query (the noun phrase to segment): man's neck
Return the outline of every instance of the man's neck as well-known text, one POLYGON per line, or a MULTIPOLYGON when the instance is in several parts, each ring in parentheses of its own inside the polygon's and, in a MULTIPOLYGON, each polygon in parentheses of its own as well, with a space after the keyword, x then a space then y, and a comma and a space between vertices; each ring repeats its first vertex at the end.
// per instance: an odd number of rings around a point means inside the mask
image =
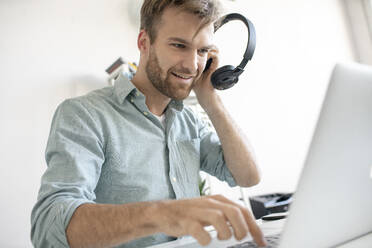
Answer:
POLYGON ((165 96, 158 91, 152 84, 148 79, 145 72, 138 70, 134 76, 132 80, 132 82, 136 87, 139 90, 145 95, 146 99, 146 104, 150 112, 158 116, 161 116, 164 112, 166 108, 171 100, 169 97, 165 96))

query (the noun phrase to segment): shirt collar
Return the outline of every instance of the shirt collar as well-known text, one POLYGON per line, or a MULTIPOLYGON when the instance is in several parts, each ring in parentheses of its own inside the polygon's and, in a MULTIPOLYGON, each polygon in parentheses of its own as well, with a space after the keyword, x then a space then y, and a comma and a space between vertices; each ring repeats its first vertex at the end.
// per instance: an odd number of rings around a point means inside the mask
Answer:
MULTIPOLYGON (((132 77, 133 78, 134 74, 126 72, 122 72, 124 73, 120 73, 114 83, 114 89, 117 99, 121 105, 127 97, 133 92, 133 94, 142 95, 139 90, 138 90, 131 81, 132 77)), ((174 109, 178 111, 182 111, 184 106, 183 101, 181 100, 176 100, 172 99, 168 105, 169 108, 174 109)))
POLYGON ((179 100, 176 100, 172 99, 170 103, 167 105, 171 108, 176 110, 180 112, 182 111, 184 106, 183 101, 179 100))
POLYGON ((130 93, 136 89, 136 87, 132 84, 131 79, 133 78, 133 74, 132 73, 122 72, 124 73, 120 73, 114 83, 114 91, 118 100, 121 105, 130 93))

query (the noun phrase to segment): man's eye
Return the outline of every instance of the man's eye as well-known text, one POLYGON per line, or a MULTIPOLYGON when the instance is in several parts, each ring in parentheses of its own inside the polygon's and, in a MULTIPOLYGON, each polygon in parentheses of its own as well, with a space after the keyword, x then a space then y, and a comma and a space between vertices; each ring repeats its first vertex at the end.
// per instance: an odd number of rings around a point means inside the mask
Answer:
POLYGON ((200 54, 204 54, 203 55, 208 53, 210 51, 207 49, 200 49, 199 52, 200 54))
POLYGON ((177 48, 185 48, 186 46, 182 44, 174 43, 171 45, 177 48))

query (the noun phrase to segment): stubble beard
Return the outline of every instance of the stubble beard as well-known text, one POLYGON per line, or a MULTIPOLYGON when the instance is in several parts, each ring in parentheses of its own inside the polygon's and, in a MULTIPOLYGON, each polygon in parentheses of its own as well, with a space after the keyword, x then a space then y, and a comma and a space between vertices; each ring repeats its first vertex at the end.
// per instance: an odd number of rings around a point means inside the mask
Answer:
MULTIPOLYGON (((150 47, 150 53, 148 62, 145 69, 146 69, 147 76, 149 80, 152 84, 159 92, 168 97, 175 100, 182 100, 189 96, 192 89, 195 84, 196 79, 194 77, 192 84, 186 89, 180 89, 177 85, 173 85, 170 79, 171 71, 178 71, 172 66, 166 73, 165 79, 162 79, 162 70, 159 63, 157 56, 154 49, 150 47)), ((184 73, 189 73, 189 72, 182 69, 184 73)))

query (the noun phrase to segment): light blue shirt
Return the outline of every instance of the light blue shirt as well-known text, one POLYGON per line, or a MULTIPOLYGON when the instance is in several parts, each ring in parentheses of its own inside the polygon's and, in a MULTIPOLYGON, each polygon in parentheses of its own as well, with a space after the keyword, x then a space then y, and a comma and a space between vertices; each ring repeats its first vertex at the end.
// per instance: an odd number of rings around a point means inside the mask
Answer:
MULTIPOLYGON (((85 203, 123 204, 133 202, 200 197, 198 186, 199 170, 207 172, 232 186, 237 185, 225 163, 220 142, 217 135, 209 130, 206 123, 202 122, 193 112, 180 101, 171 101, 165 112, 165 129, 157 117, 150 112, 145 103, 145 97, 130 81, 132 75, 121 74, 117 79, 114 87, 108 87, 94 91, 84 96, 66 100, 58 106, 53 119, 45 155, 48 167, 42 178, 37 202, 32 211, 31 219, 32 225, 31 236, 34 247, 68 247, 65 231, 73 213, 78 206, 85 203)), ((143 247, 171 240, 172 238, 162 234, 157 234, 124 244, 118 247, 143 247)))

